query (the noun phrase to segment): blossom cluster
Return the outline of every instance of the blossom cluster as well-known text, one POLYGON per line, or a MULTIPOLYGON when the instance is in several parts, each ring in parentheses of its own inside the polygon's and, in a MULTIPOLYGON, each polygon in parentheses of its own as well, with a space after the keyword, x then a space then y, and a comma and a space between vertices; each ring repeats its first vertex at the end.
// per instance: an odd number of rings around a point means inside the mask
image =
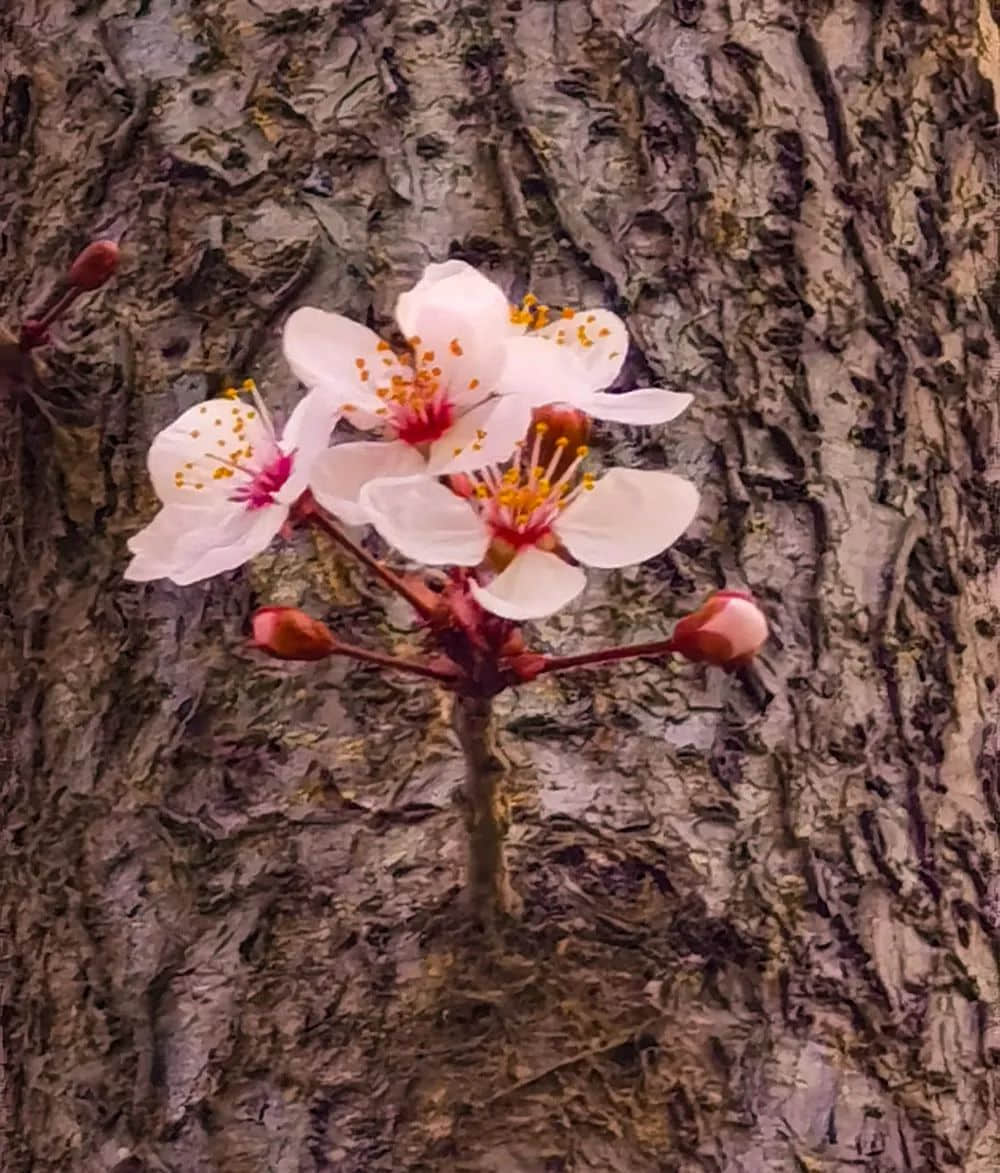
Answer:
POLYGON ((306 392, 279 433, 252 381, 187 410, 153 440, 147 466, 162 509, 131 541, 127 578, 137 581, 165 578, 184 585, 233 569, 263 551, 285 527, 293 508, 307 490, 318 505, 348 526, 370 525, 406 558, 425 565, 466 568, 472 593, 486 612, 517 621, 547 616, 573 600, 585 586, 583 566, 614 568, 641 562, 669 547, 689 526, 698 508, 698 492, 688 480, 667 471, 619 468, 595 472, 586 440, 589 418, 644 426, 665 423, 684 411, 692 397, 652 386, 622 393, 607 391, 621 372, 629 342, 623 321, 606 309, 553 311, 530 296, 514 307, 499 287, 463 261, 430 264, 416 286, 398 298, 395 315, 403 345, 397 346, 342 315, 308 307, 293 311, 283 330, 283 355, 306 392))

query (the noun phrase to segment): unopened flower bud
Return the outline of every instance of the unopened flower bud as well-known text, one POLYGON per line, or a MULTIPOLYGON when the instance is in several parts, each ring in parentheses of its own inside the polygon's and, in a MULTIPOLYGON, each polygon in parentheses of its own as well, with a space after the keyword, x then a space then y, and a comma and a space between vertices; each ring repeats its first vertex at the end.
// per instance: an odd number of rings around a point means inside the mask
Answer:
POLYGON ((259 609, 252 617, 253 636, 249 645, 279 659, 305 661, 317 660, 328 657, 336 650, 337 641, 325 624, 295 608, 274 606, 259 609))
POLYGON ((116 271, 119 261, 120 253, 119 246, 112 240, 101 240, 92 243, 83 249, 74 261, 69 270, 67 280, 69 285, 85 291, 95 290, 104 284, 116 271))
POLYGON ((768 625, 765 616, 748 593, 736 591, 721 591, 711 595, 698 610, 684 617, 676 624, 671 640, 673 651, 694 662, 707 662, 723 668, 732 668, 749 662, 768 639, 768 625))

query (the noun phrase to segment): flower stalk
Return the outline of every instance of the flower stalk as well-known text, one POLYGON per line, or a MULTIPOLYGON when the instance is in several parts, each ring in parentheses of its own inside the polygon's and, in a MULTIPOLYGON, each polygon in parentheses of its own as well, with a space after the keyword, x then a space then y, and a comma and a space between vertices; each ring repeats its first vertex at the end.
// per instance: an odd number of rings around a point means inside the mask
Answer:
POLYGON ((507 768, 497 749, 491 699, 459 692, 455 698, 452 722, 464 755, 465 773, 462 796, 467 834, 467 868, 466 895, 472 914, 487 928, 516 912, 519 902, 511 886, 504 847, 510 821, 509 801, 504 788, 507 768))

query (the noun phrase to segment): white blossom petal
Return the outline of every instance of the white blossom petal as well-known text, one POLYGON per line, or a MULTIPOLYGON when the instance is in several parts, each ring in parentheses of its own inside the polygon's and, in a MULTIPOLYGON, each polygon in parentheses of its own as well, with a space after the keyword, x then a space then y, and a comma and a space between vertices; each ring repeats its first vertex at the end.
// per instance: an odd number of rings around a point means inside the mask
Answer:
POLYGON ((518 397, 511 396, 492 399, 464 413, 442 437, 431 445, 428 461, 428 472, 435 475, 474 470, 506 461, 513 453, 518 442, 524 438, 530 423, 531 405, 518 397))
POLYGON ((285 453, 294 453, 292 470, 287 480, 276 495, 276 500, 290 505, 303 493, 309 484, 312 468, 317 460, 327 449, 331 433, 339 418, 339 413, 331 407, 328 399, 321 393, 311 392, 300 400, 289 418, 282 435, 281 448, 285 453))
POLYGON ((531 545, 519 551, 506 569, 486 586, 471 584, 472 593, 483 608, 499 616, 517 621, 545 617, 559 610, 582 592, 586 581, 583 571, 567 563, 556 555, 542 551, 531 545))
POLYGON ((169 505, 128 543, 135 556, 125 572, 125 578, 134 581, 148 581, 155 578, 167 578, 179 585, 187 585, 236 568, 266 549, 287 518, 288 510, 277 505, 253 511, 233 504, 223 514, 216 510, 187 506, 169 505))
POLYGON ((552 339, 568 354, 572 354, 586 371, 589 389, 596 390, 609 386, 619 374, 626 358, 629 342, 627 329, 621 319, 607 309, 575 311, 571 318, 558 318, 536 332, 538 336, 552 339))
POLYGON ((397 478, 422 472, 426 461, 417 449, 403 442, 359 441, 339 444, 328 449, 313 462, 310 474, 310 487, 317 501, 325 508, 349 525, 360 525, 369 521, 365 511, 359 503, 359 496, 364 485, 377 478, 397 478))
POLYGON ((593 392, 573 400, 573 406, 593 418, 626 424, 647 425, 666 423, 681 414, 693 400, 693 395, 650 387, 622 393, 593 392))
POLYGON ((522 397, 533 406, 561 403, 574 404, 577 399, 593 390, 590 375, 574 353, 551 340, 537 336, 524 335, 506 340, 504 347, 505 360, 496 388, 500 394, 522 397))
POLYGON ((384 539, 410 560, 430 565, 474 566, 484 558, 489 542, 488 530, 469 503, 438 482, 427 477, 406 477, 371 481, 361 490, 360 503, 368 518, 384 539))
POLYGON ((509 305, 506 297, 500 288, 473 267, 463 261, 452 260, 447 262, 427 265, 419 282, 410 290, 399 297, 396 307, 396 319, 405 337, 422 336, 423 310, 456 310, 477 321, 483 333, 502 334, 509 321, 509 305))
POLYGON ((420 341, 413 351, 418 366, 427 369, 439 368, 442 373, 440 379, 450 401, 457 405, 466 405, 480 401, 494 391, 504 363, 504 341, 495 328, 475 316, 475 310, 456 305, 439 305, 428 303, 421 306, 416 317, 416 335, 420 341))
POLYGON ((698 491, 692 483, 669 472, 615 468, 602 477, 592 490, 582 492, 565 510, 552 529, 573 556, 586 565, 603 568, 614 568, 642 562, 666 549, 684 532, 695 516, 699 500, 698 491))
POLYGON ((249 443, 260 454, 275 448, 275 442, 269 427, 254 406, 238 400, 217 398, 191 407, 154 437, 147 458, 147 464, 154 490, 161 502, 194 505, 225 501, 232 490, 232 482, 224 478, 214 480, 212 472, 249 443))
POLYGON ((354 403, 360 407, 377 407, 376 388, 388 385, 393 374, 408 377, 392 350, 373 331, 343 316, 310 307, 302 307, 292 313, 285 325, 283 335, 283 349, 286 360, 297 378, 310 389, 318 388, 330 397, 332 407, 354 403))

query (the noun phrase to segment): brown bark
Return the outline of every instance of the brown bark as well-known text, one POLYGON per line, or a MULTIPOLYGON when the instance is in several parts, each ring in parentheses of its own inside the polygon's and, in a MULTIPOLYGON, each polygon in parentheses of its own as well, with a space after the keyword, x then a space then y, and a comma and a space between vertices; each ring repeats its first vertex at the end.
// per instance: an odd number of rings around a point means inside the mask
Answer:
POLYGON ((481 923, 493 927, 498 920, 515 912, 518 901, 512 889, 505 853, 505 842, 509 829, 510 811, 504 785, 506 766, 496 747, 492 701, 486 698, 459 694, 454 699, 452 721, 465 763, 465 771, 461 795, 465 817, 468 861, 467 865, 466 894, 471 912, 481 923))
POLYGON ((436 0, 25 0, 0 12, 0 316, 11 328, 88 238, 122 234, 122 273, 58 329, 38 395, 0 400, 0 574, 5 731, 0 848, 0 1165, 7 1173, 136 1172, 780 1173, 957 1169, 991 1173, 1000 1165, 997 664, 998 514, 997 20, 989 0, 885 0, 837 5, 776 0, 436 0), (536 629, 542 649, 567 653, 611 639, 653 639, 722 582, 756 592, 775 628, 761 665, 767 696, 708 669, 652 664, 549 677, 497 702, 500 737, 513 758, 511 864, 525 913, 488 949, 461 913, 460 753, 433 687, 342 664, 275 666, 242 651, 243 627, 254 603, 301 605, 352 642, 412 655, 404 612, 319 537, 264 555, 245 571, 197 588, 124 585, 125 540, 154 510, 143 461, 150 437, 181 409, 249 374, 280 409, 296 397, 275 334, 290 307, 311 302, 387 326, 394 297, 433 258, 480 262, 516 296, 527 284, 548 303, 607 304, 626 316, 635 341, 629 377, 696 392, 695 407, 668 429, 600 429, 593 442, 624 462, 667 465, 703 486, 700 518, 673 551, 638 570, 594 576, 583 606, 536 629))

